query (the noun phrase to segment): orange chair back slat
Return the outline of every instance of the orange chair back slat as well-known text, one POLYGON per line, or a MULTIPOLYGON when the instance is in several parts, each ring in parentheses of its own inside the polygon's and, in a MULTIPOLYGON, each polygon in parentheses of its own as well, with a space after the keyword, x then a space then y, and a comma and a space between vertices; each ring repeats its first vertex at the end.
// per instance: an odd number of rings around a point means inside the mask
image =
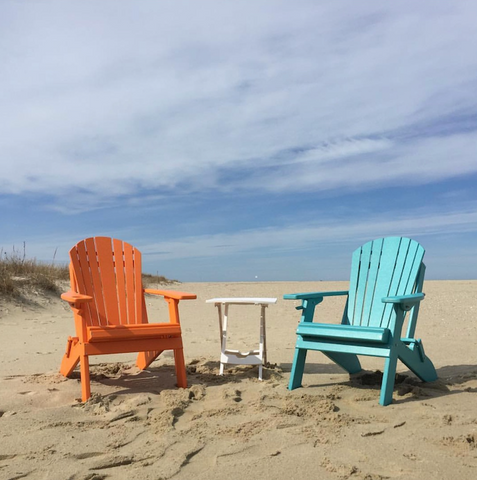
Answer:
POLYGON ((135 301, 130 300, 135 297, 135 276, 133 254, 134 249, 130 244, 125 244, 124 247, 125 276, 126 280, 125 285, 125 295, 128 300, 127 305, 128 319, 136 319, 136 308, 135 301))
POLYGON ((125 285, 125 271, 124 252, 123 243, 121 240, 113 239, 114 262, 115 266, 118 299, 119 319, 119 324, 128 324, 127 300, 126 293, 126 288, 120 288, 121 285, 125 285))
POLYGON ((146 306, 145 300, 145 296, 143 296, 142 299, 142 317, 140 321, 138 318, 138 323, 148 323, 147 309, 146 306))
POLYGON ((145 310, 143 310, 143 305, 145 305, 144 295, 142 293, 143 289, 142 284, 142 275, 141 254, 139 251, 133 248, 133 253, 134 277, 134 289, 136 293, 135 298, 135 315, 136 323, 143 323, 143 315, 145 314, 145 310), (140 294, 137 293, 140 292, 140 294))

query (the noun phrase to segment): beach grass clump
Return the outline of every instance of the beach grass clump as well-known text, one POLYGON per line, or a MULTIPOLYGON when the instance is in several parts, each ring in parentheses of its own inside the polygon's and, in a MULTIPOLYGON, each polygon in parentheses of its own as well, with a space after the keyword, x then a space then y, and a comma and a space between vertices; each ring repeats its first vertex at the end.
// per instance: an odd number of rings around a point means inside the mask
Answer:
POLYGON ((165 284, 168 285, 176 283, 181 283, 177 280, 169 279, 163 276, 157 274, 155 275, 147 273, 142 273, 142 278, 143 286, 146 288, 165 284))
POLYGON ((35 259, 27 258, 26 253, 26 248, 24 243, 22 251, 14 248, 9 252, 0 249, 0 295, 15 297, 21 295, 21 293, 29 289, 49 293, 59 293, 58 282, 69 279, 69 271, 67 265, 55 263, 54 259, 50 262, 40 262, 35 259))

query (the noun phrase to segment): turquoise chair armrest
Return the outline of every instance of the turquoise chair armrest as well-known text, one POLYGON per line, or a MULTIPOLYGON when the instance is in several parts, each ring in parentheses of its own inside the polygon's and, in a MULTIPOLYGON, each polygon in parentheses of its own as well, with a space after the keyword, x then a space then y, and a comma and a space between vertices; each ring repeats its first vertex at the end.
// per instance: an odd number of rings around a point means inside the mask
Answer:
POLYGON ((416 293, 414 294, 398 296, 383 297, 381 302, 387 303, 396 304, 400 306, 403 310, 407 311, 414 307, 414 306, 424 299, 425 295, 424 293, 416 293))
POLYGON ((285 299, 298 300, 304 300, 321 298, 329 296, 335 296, 348 295, 349 291, 332 291, 328 292, 314 292, 304 293, 290 294, 286 294, 282 297, 285 299))

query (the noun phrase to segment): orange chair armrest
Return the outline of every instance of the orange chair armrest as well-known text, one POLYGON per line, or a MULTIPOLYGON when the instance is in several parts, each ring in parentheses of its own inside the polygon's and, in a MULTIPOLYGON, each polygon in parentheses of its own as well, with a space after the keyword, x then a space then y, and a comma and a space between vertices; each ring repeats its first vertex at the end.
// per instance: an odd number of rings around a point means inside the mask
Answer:
POLYGON ((62 294, 61 298, 69 303, 85 303, 90 301, 94 298, 93 297, 86 295, 80 294, 73 291, 69 291, 62 294))
POLYGON ((196 299, 197 295, 195 294, 177 291, 169 290, 144 289, 144 293, 155 295, 159 295, 170 298, 179 300, 196 299))

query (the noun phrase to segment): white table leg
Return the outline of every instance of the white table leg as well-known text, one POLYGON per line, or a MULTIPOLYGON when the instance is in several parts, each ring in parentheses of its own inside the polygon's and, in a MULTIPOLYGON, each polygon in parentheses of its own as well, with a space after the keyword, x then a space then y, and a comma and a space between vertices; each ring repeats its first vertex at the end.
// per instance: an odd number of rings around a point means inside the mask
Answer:
MULTIPOLYGON (((228 311, 229 305, 225 303, 223 315, 221 313, 221 307, 222 306, 218 305, 219 313, 219 318, 221 338, 221 352, 224 356, 226 351, 227 335, 228 311)), ((220 365, 219 375, 223 375, 224 369, 225 364, 221 360, 220 365)))
POLYGON ((267 305, 261 305, 260 331, 261 337, 261 344, 263 344, 262 361, 265 366, 267 362, 267 354, 266 333, 266 318, 265 314, 267 305))

